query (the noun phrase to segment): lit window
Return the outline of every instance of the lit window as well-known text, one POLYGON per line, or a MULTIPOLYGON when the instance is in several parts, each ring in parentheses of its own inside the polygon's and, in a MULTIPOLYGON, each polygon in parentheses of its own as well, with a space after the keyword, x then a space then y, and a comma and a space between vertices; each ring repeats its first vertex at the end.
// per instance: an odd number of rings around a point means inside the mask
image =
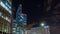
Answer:
POLYGON ((19 34, 19 32, 16 33, 19 34))
POLYGON ((4 31, 7 32, 9 30, 5 29, 4 31))
POLYGON ((12 27, 13 25, 13 27, 17 27, 17 24, 13 23, 12 27))
POLYGON ((2 16, 2 13, 0 11, 0 16, 2 16))
POLYGON ((26 25, 26 23, 22 23, 25 25, 26 25))
POLYGON ((9 19, 6 21, 11 22, 11 20, 9 19))
POLYGON ((17 27, 17 31, 21 30, 19 29, 21 28, 17 27))
POLYGON ((8 20, 8 17, 6 17, 6 20, 8 20))
POLYGON ((19 21, 23 21, 21 18, 19 21))
POLYGON ((16 28, 13 28, 13 30, 16 30, 16 28))
POLYGON ((0 2, 0 5, 6 9, 10 14, 12 13, 11 10, 10 10, 5 6, 3 2, 0 2))
POLYGON ((4 3, 11 9, 11 6, 7 3, 9 2, 4 3))
POLYGON ((21 16, 22 19, 25 17, 21 16))
POLYGON ((15 32, 17 31, 12 31, 15 32))
POLYGON ((49 28, 49 26, 44 26, 44 28, 49 28))
POLYGON ((11 22, 10 18, 9 20, 7 16, 6 19, 8 22, 11 22))
POLYGON ((9 6, 9 4, 7 2, 5 3, 11 10, 11 6, 9 6))
POLYGON ((6 17, 3 18, 6 19, 6 17))
POLYGON ((3 19, 3 16, 2 17, 3 19))

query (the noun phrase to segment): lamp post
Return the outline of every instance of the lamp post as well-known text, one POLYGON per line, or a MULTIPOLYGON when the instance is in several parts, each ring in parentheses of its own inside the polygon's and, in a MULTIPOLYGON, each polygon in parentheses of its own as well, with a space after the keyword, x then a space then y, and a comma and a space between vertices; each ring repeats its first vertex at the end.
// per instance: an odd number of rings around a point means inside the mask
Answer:
POLYGON ((41 26, 44 26, 46 24, 42 23, 41 22, 41 26))

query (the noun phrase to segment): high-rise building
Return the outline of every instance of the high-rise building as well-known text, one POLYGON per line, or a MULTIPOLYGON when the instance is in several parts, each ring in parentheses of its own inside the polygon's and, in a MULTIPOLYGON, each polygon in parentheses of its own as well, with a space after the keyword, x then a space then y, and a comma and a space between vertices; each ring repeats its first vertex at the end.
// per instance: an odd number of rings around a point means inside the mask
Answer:
POLYGON ((26 14, 23 14, 22 11, 22 5, 20 4, 17 10, 16 15, 16 19, 13 20, 12 27, 12 34, 24 34, 25 33, 25 29, 27 20, 27 18, 26 14))
POLYGON ((0 0, 0 34, 11 34, 11 16, 12 18, 11 14, 12 15, 11 7, 10 3, 6 0, 0 0))

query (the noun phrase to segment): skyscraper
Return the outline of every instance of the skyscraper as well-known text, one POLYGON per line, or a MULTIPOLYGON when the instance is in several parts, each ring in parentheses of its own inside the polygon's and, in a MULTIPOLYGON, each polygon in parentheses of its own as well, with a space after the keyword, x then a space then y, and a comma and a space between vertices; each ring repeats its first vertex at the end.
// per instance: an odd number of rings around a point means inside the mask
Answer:
POLYGON ((20 4, 18 8, 16 13, 16 17, 14 21, 13 20, 14 23, 12 23, 12 27, 13 26, 12 29, 13 29, 12 33, 15 34, 23 34, 24 31, 25 33, 24 29, 26 26, 27 18, 26 14, 23 14, 22 11, 22 5, 20 4), (16 26, 16 27, 13 25, 13 24, 17 25, 16 26))
POLYGON ((12 16, 11 5, 7 0, 3 1, 5 0, 0 0, 0 34, 11 34, 11 18, 12 16))

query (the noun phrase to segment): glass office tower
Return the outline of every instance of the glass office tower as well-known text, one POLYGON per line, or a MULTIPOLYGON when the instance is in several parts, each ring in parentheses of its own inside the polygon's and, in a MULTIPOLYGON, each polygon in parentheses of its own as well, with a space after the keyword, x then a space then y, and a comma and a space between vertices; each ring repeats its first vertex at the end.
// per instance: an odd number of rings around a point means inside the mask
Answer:
POLYGON ((11 34, 11 17, 12 13, 11 8, 11 4, 6 0, 0 0, 0 34, 11 34))
POLYGON ((22 5, 20 4, 17 10, 16 15, 16 19, 13 20, 12 27, 13 25, 12 29, 12 33, 15 34, 26 34, 24 32, 26 31, 24 30, 26 26, 27 19, 27 15, 22 13, 22 5))

